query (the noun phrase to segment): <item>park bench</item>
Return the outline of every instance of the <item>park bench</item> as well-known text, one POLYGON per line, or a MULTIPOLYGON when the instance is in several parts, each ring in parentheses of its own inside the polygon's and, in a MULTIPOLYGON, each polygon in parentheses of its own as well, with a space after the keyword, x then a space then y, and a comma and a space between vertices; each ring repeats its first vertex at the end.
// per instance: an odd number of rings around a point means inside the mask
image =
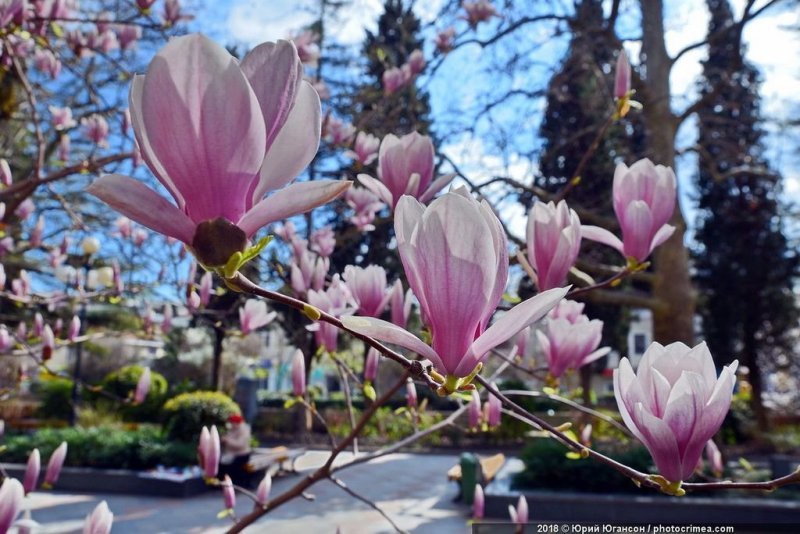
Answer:
POLYGON ((285 446, 280 446, 271 448, 258 448, 254 449, 246 467, 247 471, 253 473, 264 472, 274 465, 278 465, 276 475, 288 474, 297 472, 295 465, 298 458, 307 452, 305 448, 290 449, 285 446))
MULTIPOLYGON (((478 482, 484 487, 493 480, 505 462, 505 457, 503 453, 499 453, 494 455, 486 457, 478 457, 478 464, 480 468, 479 478, 478 482)), ((447 473, 448 480, 456 482, 459 488, 459 493, 454 500, 458 502, 464 495, 468 495, 468 500, 471 504, 471 498, 474 487, 464 488, 462 481, 462 467, 460 462, 449 469, 447 473)))

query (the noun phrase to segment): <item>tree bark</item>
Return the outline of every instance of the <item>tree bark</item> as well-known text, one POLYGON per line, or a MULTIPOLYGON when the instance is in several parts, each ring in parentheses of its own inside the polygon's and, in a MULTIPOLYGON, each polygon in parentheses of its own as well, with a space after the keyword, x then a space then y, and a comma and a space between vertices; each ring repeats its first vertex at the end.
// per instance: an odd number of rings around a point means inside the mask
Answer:
MULTIPOLYGON (((645 72, 642 78, 644 102, 643 113, 647 127, 649 153, 655 163, 675 168, 675 141, 677 121, 670 108, 670 84, 669 79, 672 63, 664 45, 663 0, 640 0, 643 36, 642 50, 645 72)), ((660 302, 654 310, 654 340, 663 343, 679 341, 692 345, 695 339, 694 324, 696 297, 689 274, 689 254, 683 242, 686 229, 686 223, 678 202, 670 222, 676 229, 672 237, 655 250, 653 257, 655 276, 652 295, 660 302)))

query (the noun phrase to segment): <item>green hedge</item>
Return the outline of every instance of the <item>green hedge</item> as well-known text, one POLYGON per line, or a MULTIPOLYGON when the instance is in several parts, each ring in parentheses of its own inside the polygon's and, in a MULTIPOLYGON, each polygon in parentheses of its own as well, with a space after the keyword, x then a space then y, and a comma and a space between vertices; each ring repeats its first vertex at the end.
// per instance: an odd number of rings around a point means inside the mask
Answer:
MULTIPOLYGON (((514 487, 554 490, 564 490, 606 493, 632 493, 641 491, 630 480, 613 469, 592 459, 571 459, 566 456, 567 450, 563 445, 552 439, 536 438, 522 452, 521 457, 526 469, 514 477, 514 487)), ((593 448, 641 472, 648 472, 652 463, 648 450, 641 446, 613 449, 602 445, 598 445, 593 448)))
POLYGON ((239 407, 230 397, 223 393, 212 391, 197 391, 195 392, 181 394, 167 401, 163 408, 167 436, 171 439, 192 442, 196 441, 203 426, 215 425, 221 430, 231 415, 240 413, 239 407))
POLYGON ((131 430, 116 427, 100 426, 101 427, 83 428, 43 429, 32 434, 7 437, 5 441, 6 450, 0 456, 4 462, 17 463, 25 463, 31 450, 38 447, 44 462, 61 442, 65 441, 69 444, 65 465, 100 468, 141 470, 153 468, 158 465, 181 467, 196 464, 196 444, 180 442, 168 442, 156 426, 144 426, 131 430))

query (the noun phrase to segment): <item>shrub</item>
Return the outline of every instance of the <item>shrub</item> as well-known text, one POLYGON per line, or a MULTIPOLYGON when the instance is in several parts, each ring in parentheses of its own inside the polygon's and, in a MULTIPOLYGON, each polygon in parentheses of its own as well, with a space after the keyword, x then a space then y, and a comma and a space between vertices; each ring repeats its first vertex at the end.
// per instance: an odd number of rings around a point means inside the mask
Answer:
MULTIPOLYGON (((161 409, 166 399, 168 387, 166 379, 159 373, 151 370, 151 384, 150 389, 143 403, 138 405, 126 404, 117 407, 124 420, 131 421, 156 421, 160 414, 161 409)), ((120 399, 126 399, 130 398, 136 387, 144 368, 138 365, 128 365, 108 374, 101 383, 102 389, 120 399)), ((96 401, 98 405, 108 404, 114 402, 99 395, 96 401)))
POLYGON ((219 427, 223 427, 231 415, 240 413, 239 406, 225 393, 208 391, 198 391, 189 393, 183 393, 167 401, 163 408, 165 416, 165 428, 169 438, 190 442, 194 442, 198 437, 203 426, 215 425, 219 427))
POLYGON ((160 465, 180 467, 194 464, 196 460, 195 444, 167 441, 156 426, 142 426, 133 430, 110 426, 84 428, 42 429, 30 435, 9 436, 6 440, 3 459, 8 462, 25 463, 31 450, 37 447, 43 459, 47 458, 63 440, 68 443, 68 451, 65 463, 69 466, 121 469, 148 469, 160 465))
MULTIPOLYGON (((540 438, 527 445, 520 456, 526 469, 514 477, 514 486, 519 487, 606 493, 618 492, 627 493, 638 492, 637 487, 626 477, 609 467, 591 459, 571 459, 566 456, 567 450, 563 445, 553 439, 540 438)), ((599 444, 595 449, 635 469, 647 473, 652 463, 650 456, 645 448, 637 445, 623 449, 615 449, 599 444)))
POLYGON ((73 381, 69 379, 45 373, 40 374, 40 381, 37 389, 41 404, 38 411, 38 417, 45 419, 52 419, 67 420, 71 417, 72 411, 72 397, 73 381))

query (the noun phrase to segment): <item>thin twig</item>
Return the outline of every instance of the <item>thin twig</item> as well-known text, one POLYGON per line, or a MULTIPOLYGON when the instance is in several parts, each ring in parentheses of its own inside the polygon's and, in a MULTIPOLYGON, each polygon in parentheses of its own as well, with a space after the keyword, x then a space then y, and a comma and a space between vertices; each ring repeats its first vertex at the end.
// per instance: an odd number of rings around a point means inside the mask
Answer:
POLYGON ((358 493, 350 488, 341 480, 329 475, 329 479, 340 488, 353 497, 368 505, 382 515, 392 526, 398 533, 405 533, 408 532, 402 529, 393 521, 391 517, 374 502, 358 493))

